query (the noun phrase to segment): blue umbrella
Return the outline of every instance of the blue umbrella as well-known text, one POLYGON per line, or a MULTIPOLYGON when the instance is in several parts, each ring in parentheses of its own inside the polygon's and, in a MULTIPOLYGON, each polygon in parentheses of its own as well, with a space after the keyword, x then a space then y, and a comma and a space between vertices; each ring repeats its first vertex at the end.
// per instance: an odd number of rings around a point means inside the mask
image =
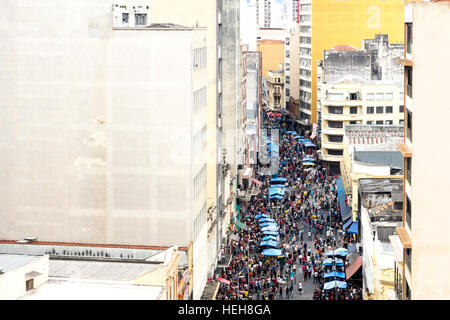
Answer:
POLYGON ((260 224, 262 222, 275 222, 275 220, 271 218, 263 218, 259 220, 260 224))
POLYGON ((269 226, 273 226, 277 227, 277 224, 273 222, 265 222, 259 225, 261 226, 259 227, 263 228, 269 226))
POLYGON ((257 220, 264 217, 265 218, 269 218, 269 216, 265 214, 259 214, 254 217, 257 219, 257 220))
POLYGON ((278 177, 279 178, 274 178, 270 181, 274 182, 272 181, 281 182, 286 182, 287 180, 286 178, 278 177))
POLYGON ((278 184, 276 185, 272 185, 271 188, 279 188, 277 189, 282 188, 286 188, 286 186, 282 184, 278 184))
POLYGON ((266 226, 262 228, 261 227, 261 231, 278 231, 278 227, 275 225, 271 225, 267 226, 266 226))
POLYGON ((339 288, 345 289, 347 286, 346 282, 340 281, 332 281, 325 283, 323 288, 324 290, 328 290, 336 288, 336 287, 339 288))
POLYGON ((271 240, 267 240, 269 241, 263 241, 260 243, 260 247, 267 246, 275 248, 278 248, 278 244, 277 241, 271 240))
POLYGON ((274 231, 273 231, 266 230, 262 231, 263 235, 267 235, 276 236, 278 235, 278 232, 274 231))
POLYGON ((335 255, 340 256, 347 256, 349 254, 349 250, 348 250, 344 248, 339 248, 335 250, 334 251, 335 255))
POLYGON ((275 196, 270 196, 269 199, 276 199, 280 200, 284 198, 283 196, 279 195, 273 195, 275 196))
POLYGON ((323 260, 323 265, 328 266, 332 266, 333 264, 333 259, 328 258, 323 260))
POLYGON ((335 277, 344 278, 345 280, 345 273, 341 272, 331 271, 333 272, 325 273, 323 277, 326 278, 335 277))
POLYGON ((262 241, 273 240, 277 241, 276 240, 278 239, 274 236, 266 236, 262 238, 262 241))
POLYGON ((283 252, 279 249, 265 249, 262 254, 264 255, 262 256, 280 256, 282 253, 283 252))

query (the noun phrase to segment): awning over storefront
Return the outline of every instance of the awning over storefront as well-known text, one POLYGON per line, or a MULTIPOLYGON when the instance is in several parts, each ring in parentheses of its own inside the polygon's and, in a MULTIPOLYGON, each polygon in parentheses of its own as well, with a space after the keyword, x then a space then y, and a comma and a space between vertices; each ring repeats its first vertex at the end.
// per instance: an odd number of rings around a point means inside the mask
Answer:
POLYGON ((361 256, 358 256, 353 262, 353 263, 349 265, 346 269, 346 278, 347 280, 351 278, 359 269, 362 265, 362 261, 361 256))
POLYGON ((358 234, 358 222, 354 221, 347 231, 347 233, 354 234, 358 234))
POLYGON ((344 231, 345 230, 354 222, 352 221, 354 220, 350 219, 346 222, 345 223, 343 226, 344 231))
POLYGON ((230 285, 231 281, 228 280, 221 277, 220 277, 215 278, 219 281, 228 285, 230 285))

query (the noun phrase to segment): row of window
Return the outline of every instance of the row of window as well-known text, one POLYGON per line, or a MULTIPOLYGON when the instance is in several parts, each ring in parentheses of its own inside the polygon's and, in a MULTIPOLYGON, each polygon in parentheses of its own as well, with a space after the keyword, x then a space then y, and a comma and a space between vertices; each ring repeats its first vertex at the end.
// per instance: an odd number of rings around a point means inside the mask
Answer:
MULTIPOLYGON (((393 93, 391 92, 387 93, 367 93, 366 95, 366 99, 370 101, 389 101, 393 100, 393 93)), ((400 99, 403 99, 403 92, 400 92, 400 99)))
POLYGON ((303 44, 311 44, 311 37, 300 37, 300 43, 303 44))
POLYGON ((193 237, 194 241, 196 240, 202 228, 206 221, 206 202, 205 202, 202 207, 199 213, 195 219, 194 222, 194 232, 193 237))
MULTIPOLYGON (((367 121, 366 124, 372 124, 383 125, 383 124, 390 125, 394 125, 393 120, 384 120, 386 121, 380 120, 375 120, 377 121, 370 120, 372 121, 367 121)), ((403 124, 404 122, 404 120, 402 119, 399 120, 399 125, 403 124)))
POLYGON ((207 90, 206 86, 205 86, 200 89, 194 92, 194 95, 193 100, 194 98, 193 104, 193 108, 194 108, 193 112, 194 114, 205 106, 207 102, 207 90))
MULTIPOLYGON (((374 114, 375 109, 377 114, 389 113, 393 113, 393 106, 385 106, 387 107, 380 106, 372 107, 374 106, 370 106, 366 108, 366 113, 369 114, 374 114)), ((404 111, 404 107, 405 106, 401 105, 399 107, 399 113, 403 113, 404 111)))
POLYGON ((311 68, 311 59, 309 59, 301 58, 300 61, 300 67, 309 68, 311 68))
MULTIPOLYGON (((384 124, 389 125, 394 125, 393 120, 369 120, 371 121, 366 121, 366 124, 371 125, 371 124, 382 125, 384 124)), ((342 129, 344 125, 345 124, 341 121, 328 121, 328 128, 335 129, 342 129)), ((361 124, 361 122, 359 121, 349 121, 349 124, 361 124)), ((403 119, 400 119, 399 122, 400 125, 404 123, 403 119)), ((330 139, 330 142, 342 142, 340 141, 331 141, 330 139)))
POLYGON ((203 190, 205 193, 206 189, 206 184, 207 174, 206 163, 202 168, 197 174, 194 179, 194 198, 203 190))
POLYGON ((300 50, 300 55, 303 56, 311 56, 311 48, 307 48, 301 47, 300 50))
POLYGON ((195 69, 199 69, 205 67, 206 67, 207 61, 207 48, 205 47, 203 48, 198 48, 194 50, 194 54, 193 65, 195 71, 195 69))
POLYGON ((300 32, 303 33, 311 33, 312 29, 312 27, 310 26, 301 26, 300 28, 300 32))
POLYGON ((307 87, 307 88, 311 88, 311 82, 306 80, 300 79, 300 86, 307 87))
POLYGON ((206 125, 194 135, 192 143, 192 151, 194 155, 202 154, 205 149, 206 151, 207 137, 207 132, 206 125))

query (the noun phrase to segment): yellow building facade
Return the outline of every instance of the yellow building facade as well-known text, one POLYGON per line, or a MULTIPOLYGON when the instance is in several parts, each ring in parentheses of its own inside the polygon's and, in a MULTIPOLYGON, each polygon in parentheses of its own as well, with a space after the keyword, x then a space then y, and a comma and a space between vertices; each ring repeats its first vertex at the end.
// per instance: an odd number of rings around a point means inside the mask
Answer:
POLYGON ((390 43, 403 43, 404 33, 403 23, 404 19, 404 3, 411 0, 348 0, 344 1, 328 0, 300 0, 300 44, 301 50, 300 59, 301 77, 301 89, 311 94, 310 113, 307 106, 304 113, 311 114, 311 119, 309 124, 317 122, 317 61, 323 59, 323 50, 328 50, 337 45, 347 44, 359 48, 363 39, 371 39, 376 34, 388 34, 390 43))
POLYGON ((257 46, 257 51, 262 52, 262 75, 267 79, 269 69, 270 70, 278 70, 280 63, 284 63, 285 47, 284 41, 280 40, 263 39, 263 40, 258 41, 257 46))

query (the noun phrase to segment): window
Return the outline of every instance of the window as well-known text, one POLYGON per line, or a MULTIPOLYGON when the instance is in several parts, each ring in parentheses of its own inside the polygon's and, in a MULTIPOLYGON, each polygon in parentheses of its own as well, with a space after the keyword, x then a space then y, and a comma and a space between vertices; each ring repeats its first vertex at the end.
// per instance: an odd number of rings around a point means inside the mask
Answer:
POLYGON ((122 23, 128 23, 129 21, 129 13, 122 13, 122 23))
POLYGON ((404 105, 400 105, 399 107, 399 111, 400 113, 404 113, 404 105))
POLYGON ((385 96, 385 100, 390 100, 388 101, 393 100, 393 93, 386 93, 385 96))
POLYGON ((407 111, 407 119, 406 117, 407 123, 407 127, 406 131, 408 139, 412 142, 412 114, 408 109, 407 111))
POLYGON ((350 121, 349 124, 357 124, 357 121, 350 121))
POLYGON ((367 100, 373 101, 374 99, 374 93, 367 93, 367 100))
POLYGON ((290 51, 288 50, 286 50, 286 58, 289 58, 290 56, 290 51))
POLYGON ((356 107, 350 107, 350 114, 357 114, 358 112, 358 108, 356 107))
POLYGON ((390 125, 394 124, 393 123, 393 120, 387 120, 386 119, 385 124, 390 125))
POLYGON ((404 119, 400 119, 399 122, 400 125, 403 125, 404 123, 404 119))
POLYGON ((32 290, 34 287, 34 279, 30 279, 26 281, 26 291, 32 290))
POLYGON ((343 114, 343 107, 341 106, 329 106, 328 108, 328 112, 331 114, 343 114))
POLYGON ((147 14, 135 14, 135 21, 136 25, 140 25, 145 26, 147 23, 147 14))
POLYGON ((391 106, 386 106, 386 113, 393 113, 393 107, 391 106))
POLYGON ((399 98, 403 100, 404 98, 404 92, 400 92, 399 94, 399 98))
POLYGON ((411 183, 411 174, 412 162, 410 157, 407 157, 406 160, 406 179, 409 183, 410 185, 411 183))
POLYGON ((341 121, 328 121, 328 127, 331 128, 343 128, 343 122, 341 121))
POLYGON ((350 100, 358 100, 358 96, 357 93, 350 93, 350 100))
POLYGON ((344 99, 344 97, 343 93, 329 93, 328 95, 328 99, 330 100, 339 101, 343 101, 344 99))
POLYGON ((405 72, 407 80, 406 86, 407 88, 407 97, 408 95, 411 99, 412 97, 412 75, 413 77, 412 71, 412 67, 407 67, 409 66, 405 67, 405 72))
POLYGON ((382 125, 383 124, 383 120, 377 120, 376 123, 378 125, 382 125))
POLYGON ((343 142, 343 136, 337 135, 328 135, 328 141, 331 142, 339 143, 343 142))
POLYGON ((376 100, 380 101, 383 100, 384 100, 384 93, 377 93, 376 96, 376 100))
POLYGON ((367 114, 373 114, 374 112, 374 107, 367 107, 367 114))
POLYGON ((382 114, 383 112, 383 106, 377 106, 376 109, 376 113, 378 114, 382 114))
POLYGON ((369 125, 373 124, 373 121, 368 121, 365 123, 369 125))
POLYGON ((331 155, 343 155, 343 150, 328 149, 328 154, 331 155))
POLYGON ((413 53, 412 52, 412 45, 413 41, 412 32, 412 23, 406 23, 406 52, 409 54, 413 53))

